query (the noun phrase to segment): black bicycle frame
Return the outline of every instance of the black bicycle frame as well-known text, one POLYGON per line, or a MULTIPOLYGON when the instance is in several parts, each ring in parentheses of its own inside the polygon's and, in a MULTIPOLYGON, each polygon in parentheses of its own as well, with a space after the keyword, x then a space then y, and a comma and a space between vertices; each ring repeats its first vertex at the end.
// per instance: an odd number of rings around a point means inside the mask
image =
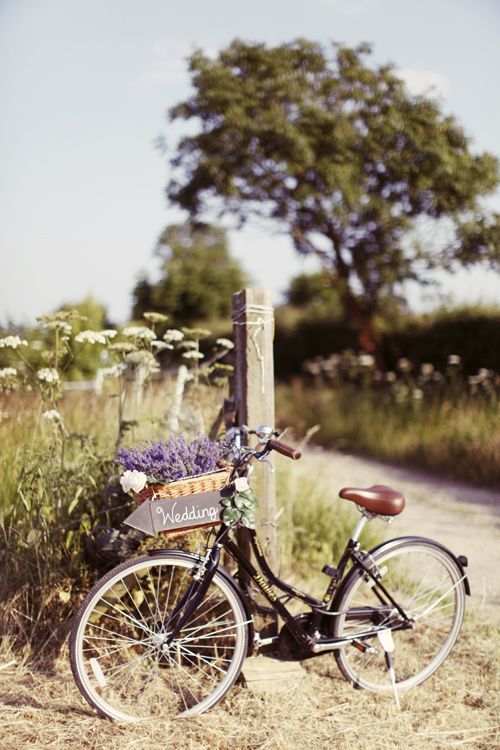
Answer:
MULTIPOLYGON (((392 607, 396 608, 403 620, 395 629, 411 627, 411 622, 404 611, 397 603, 357 553, 358 546, 356 542, 350 539, 341 557, 337 569, 329 568, 331 580, 321 602, 315 598, 295 588, 278 577, 271 569, 266 559, 255 530, 246 529, 259 569, 258 571, 235 542, 228 538, 228 528, 223 527, 217 535, 217 539, 238 563, 240 567, 257 585, 276 613, 282 617, 296 641, 302 646, 308 647, 315 641, 289 611, 271 587, 275 586, 291 598, 300 599, 312 609, 313 615, 311 631, 313 632, 321 626, 325 617, 331 618, 334 614, 335 593, 344 576, 345 569, 350 560, 361 567, 374 582, 374 590, 382 606, 388 606, 385 596, 392 607)), ((348 636, 348 641, 374 634, 373 629, 348 636)), ((328 639, 334 645, 336 641, 345 641, 347 638, 328 639)))
MULTIPOLYGON (((276 612, 287 624, 289 631, 300 646, 307 649, 316 641, 287 609, 271 586, 276 587, 290 598, 294 598, 302 601, 311 608, 313 615, 311 626, 312 632, 320 628, 325 617, 334 617, 335 594, 350 560, 362 568, 375 584, 373 589, 383 608, 388 606, 384 595, 403 618, 403 622, 391 629, 411 628, 411 622, 402 609, 376 577, 361 555, 357 554, 358 544, 350 539, 342 555, 337 568, 328 568, 331 579, 322 601, 297 589, 281 579, 271 570, 254 529, 246 529, 259 570, 252 563, 236 543, 229 538, 230 527, 223 525, 217 533, 209 555, 204 561, 200 557, 200 566, 203 566, 203 573, 198 579, 194 579, 169 618, 169 624, 175 623, 166 642, 172 642, 189 618, 202 601, 219 565, 220 550, 223 546, 261 591, 272 607, 271 612, 276 612)), ((336 642, 352 641, 374 635, 374 630, 367 630, 341 638, 330 638, 322 639, 323 643, 331 643, 333 649, 336 642)))

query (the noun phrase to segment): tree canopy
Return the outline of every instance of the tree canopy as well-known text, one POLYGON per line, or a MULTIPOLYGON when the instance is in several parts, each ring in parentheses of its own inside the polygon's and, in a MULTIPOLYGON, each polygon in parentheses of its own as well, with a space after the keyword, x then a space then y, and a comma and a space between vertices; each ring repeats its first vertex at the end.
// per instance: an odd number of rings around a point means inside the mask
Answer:
POLYGON ((160 278, 155 284, 144 277, 137 283, 133 292, 133 317, 139 320, 146 311, 155 311, 169 316, 177 325, 229 316, 231 310, 232 294, 246 285, 246 278, 237 261, 230 257, 225 230, 221 228, 205 225, 197 227, 188 223, 168 226, 161 234, 155 252, 161 261, 160 278))
POLYGON ((454 117, 443 113, 435 100, 410 94, 391 65, 371 65, 369 45, 353 49, 337 44, 327 47, 302 39, 274 47, 236 40, 213 59, 199 50, 188 59, 194 94, 170 110, 171 119, 197 120, 199 131, 182 139, 172 161, 173 175, 166 191, 171 201, 187 210, 196 221, 214 212, 231 213, 242 222, 255 215, 270 218, 291 236, 299 253, 316 255, 336 284, 348 313, 362 332, 361 343, 367 350, 374 349, 372 322, 382 298, 401 292, 401 284, 408 280, 425 281, 428 269, 439 267, 449 270, 481 262, 496 266, 500 260, 500 216, 482 211, 480 198, 494 190, 499 181, 498 160, 489 153, 473 154, 469 139, 454 117), (424 220, 441 224, 442 243, 423 244, 417 230, 424 220))

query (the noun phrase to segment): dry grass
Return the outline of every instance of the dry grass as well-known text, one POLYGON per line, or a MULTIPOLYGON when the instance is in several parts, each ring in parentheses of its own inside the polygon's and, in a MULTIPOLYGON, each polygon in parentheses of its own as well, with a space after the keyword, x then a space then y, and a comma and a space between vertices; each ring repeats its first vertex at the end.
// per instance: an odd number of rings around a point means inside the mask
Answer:
POLYGON ((360 750, 429 750, 463 748, 470 750, 493 750, 500 747, 500 707, 498 701, 498 629, 469 616, 462 636, 450 658, 430 681, 403 696, 401 712, 397 712, 393 698, 353 690, 341 679, 332 657, 327 655, 307 663, 308 676, 277 694, 255 694, 242 687, 235 687, 222 704, 203 716, 171 722, 149 722, 146 726, 118 724, 97 718, 81 699, 72 679, 66 656, 62 657, 53 665, 30 666, 29 660, 2 668, 13 657, 4 651, 0 664, 0 747, 4 750, 26 748, 131 750, 135 748, 153 750, 287 750, 291 748, 350 750, 354 747, 360 750))

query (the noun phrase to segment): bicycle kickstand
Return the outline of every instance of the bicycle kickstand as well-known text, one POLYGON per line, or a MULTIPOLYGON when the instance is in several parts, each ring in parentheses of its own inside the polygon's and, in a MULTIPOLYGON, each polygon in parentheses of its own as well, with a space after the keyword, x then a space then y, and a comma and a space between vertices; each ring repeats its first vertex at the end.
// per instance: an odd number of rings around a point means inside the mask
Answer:
POLYGON ((377 636, 380 643, 384 650, 387 671, 390 678, 393 689, 394 696, 398 711, 402 710, 401 709, 399 697, 396 685, 396 679, 393 659, 394 643, 391 629, 384 629, 377 632, 377 636))

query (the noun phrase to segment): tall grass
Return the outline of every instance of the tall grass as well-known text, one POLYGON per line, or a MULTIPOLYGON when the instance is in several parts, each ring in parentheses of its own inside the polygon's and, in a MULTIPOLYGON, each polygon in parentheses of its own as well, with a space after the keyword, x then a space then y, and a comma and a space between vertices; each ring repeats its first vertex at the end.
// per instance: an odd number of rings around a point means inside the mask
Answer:
POLYGON ((410 397, 400 401, 380 390, 346 383, 335 386, 323 384, 319 387, 311 387, 298 380, 291 386, 279 386, 277 390, 277 410, 279 423, 293 426, 299 435, 315 424, 320 427, 314 439, 320 444, 378 457, 382 459, 421 467, 476 484, 493 486, 500 485, 500 426, 498 397, 495 393, 479 398, 472 398, 464 393, 450 393, 445 397, 415 399, 410 397))
MULTIPOLYGON (((19 645, 30 644, 40 652, 61 642, 78 599, 99 573, 87 565, 84 552, 86 535, 98 524, 107 524, 117 528, 130 510, 131 499, 123 494, 118 484, 119 469, 114 459, 118 428, 116 399, 107 395, 70 392, 58 403, 66 434, 49 420, 40 418, 40 407, 37 398, 24 393, 4 394, 0 407, 3 417, 0 423, 0 469, 2 476, 0 499, 0 634, 7 636, 19 645)), ((173 382, 168 381, 147 387, 137 417, 123 437, 124 444, 167 437, 165 414, 172 401, 173 382)), ((199 385, 195 394, 187 392, 184 404, 182 428, 186 433, 199 425, 199 403, 203 420, 208 430, 222 398, 222 390, 199 385)))

